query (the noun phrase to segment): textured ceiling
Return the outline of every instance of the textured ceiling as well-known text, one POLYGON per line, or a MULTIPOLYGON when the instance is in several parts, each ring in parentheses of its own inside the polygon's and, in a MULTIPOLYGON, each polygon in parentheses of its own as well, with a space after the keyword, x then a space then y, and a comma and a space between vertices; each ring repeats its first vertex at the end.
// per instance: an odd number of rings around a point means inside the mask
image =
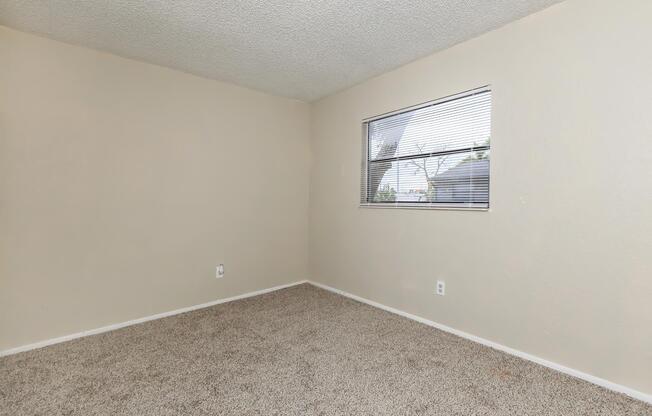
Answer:
POLYGON ((236 1, 192 0, 0 0, 0 24, 71 43, 111 52, 123 56, 178 69, 203 76, 307 101, 315 100, 416 59, 473 37, 558 2, 559 0, 336 0, 311 1, 307 0, 242 0, 236 1))

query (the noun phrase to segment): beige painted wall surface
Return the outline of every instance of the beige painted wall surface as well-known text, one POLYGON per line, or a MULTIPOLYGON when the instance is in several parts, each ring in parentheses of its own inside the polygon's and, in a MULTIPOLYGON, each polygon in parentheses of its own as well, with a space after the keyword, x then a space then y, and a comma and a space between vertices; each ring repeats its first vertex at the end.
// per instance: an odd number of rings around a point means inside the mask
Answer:
POLYGON ((312 143, 313 160, 310 201, 310 262, 312 279, 647 393, 652 393, 652 178, 652 48, 652 2, 646 0, 610 1, 568 1, 468 42, 413 63, 316 103, 313 108, 312 143), (358 208, 361 149, 361 119, 487 84, 494 86, 490 212, 365 209, 358 208), (446 297, 433 296, 436 278, 446 280, 446 297))
POLYGON ((0 27, 0 350, 307 278, 309 123, 308 105, 82 48, 74 47, 0 27), (226 262, 226 278, 214 279, 216 263, 226 262))

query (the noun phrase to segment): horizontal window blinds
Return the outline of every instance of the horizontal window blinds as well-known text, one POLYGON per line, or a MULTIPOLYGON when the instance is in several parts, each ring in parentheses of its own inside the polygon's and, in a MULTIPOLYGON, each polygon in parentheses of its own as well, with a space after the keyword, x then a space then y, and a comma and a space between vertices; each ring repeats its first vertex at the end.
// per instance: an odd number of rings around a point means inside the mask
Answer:
POLYGON ((489 170, 491 118, 491 90, 487 87, 474 90, 369 120, 364 123, 363 162, 361 201, 362 205, 439 207, 489 208, 489 170))

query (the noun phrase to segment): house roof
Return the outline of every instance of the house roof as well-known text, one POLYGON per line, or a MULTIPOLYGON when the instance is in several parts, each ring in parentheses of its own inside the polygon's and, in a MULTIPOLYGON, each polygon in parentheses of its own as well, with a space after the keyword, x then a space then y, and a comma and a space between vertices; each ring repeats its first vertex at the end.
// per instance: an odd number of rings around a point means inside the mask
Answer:
POLYGON ((449 180, 465 180, 471 177, 489 177, 489 159, 467 159, 464 160, 454 167, 447 170, 436 176, 436 181, 449 180))

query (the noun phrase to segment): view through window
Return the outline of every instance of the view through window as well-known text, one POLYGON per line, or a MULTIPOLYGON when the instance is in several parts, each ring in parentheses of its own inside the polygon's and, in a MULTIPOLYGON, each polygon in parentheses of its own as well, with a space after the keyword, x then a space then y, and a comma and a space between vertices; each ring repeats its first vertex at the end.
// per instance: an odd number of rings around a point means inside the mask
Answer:
POLYGON ((380 206, 488 208, 489 198, 491 111, 491 89, 484 87, 365 121, 364 154, 361 195, 361 205, 380 206))

